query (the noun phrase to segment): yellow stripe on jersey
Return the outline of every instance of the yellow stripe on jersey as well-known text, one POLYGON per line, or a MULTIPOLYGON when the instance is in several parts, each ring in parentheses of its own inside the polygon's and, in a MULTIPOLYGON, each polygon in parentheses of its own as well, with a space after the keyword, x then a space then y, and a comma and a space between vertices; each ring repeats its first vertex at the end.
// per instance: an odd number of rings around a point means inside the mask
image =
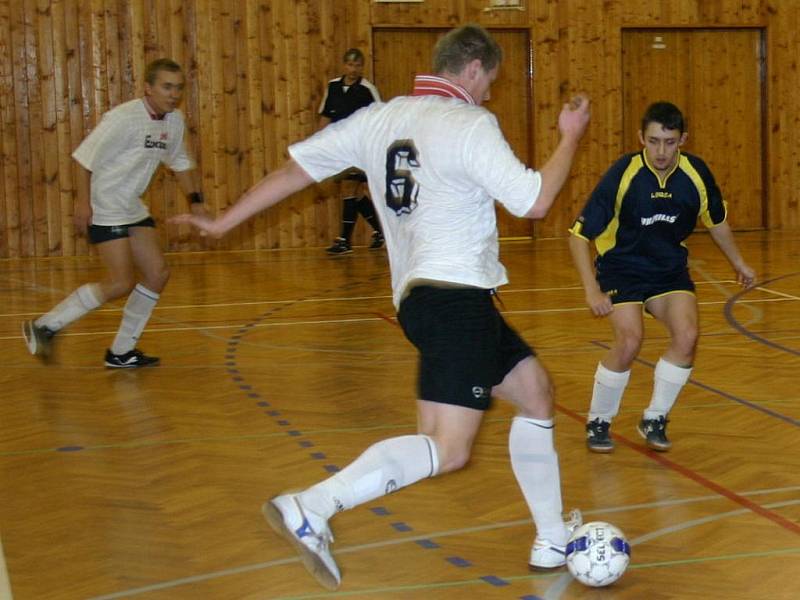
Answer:
POLYGON ((705 184, 702 178, 686 156, 682 155, 679 162, 681 168, 691 180, 695 186, 700 197, 700 205, 698 213, 705 227, 711 228, 725 221, 727 216, 727 203, 723 201, 725 218, 719 223, 714 223, 712 220, 708 210, 708 192, 705 184))
POLYGON ((582 234, 583 224, 580 220, 576 220, 573 225, 568 231, 570 233, 575 236, 585 240, 588 242, 590 240, 582 234))
POLYGON ((599 255, 602 255, 614 247, 616 243, 616 235, 619 225, 619 216, 623 199, 629 188, 632 180, 644 165, 640 153, 634 156, 628 166, 623 173, 617 191, 614 209, 614 215, 606 228, 595 240, 596 247, 599 255))

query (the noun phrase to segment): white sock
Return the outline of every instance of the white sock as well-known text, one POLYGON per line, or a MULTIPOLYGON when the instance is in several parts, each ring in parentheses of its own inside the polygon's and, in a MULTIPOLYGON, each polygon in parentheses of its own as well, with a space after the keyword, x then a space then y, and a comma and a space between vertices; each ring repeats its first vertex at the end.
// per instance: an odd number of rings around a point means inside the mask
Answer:
POLYGON ((673 406, 681 390, 688 380, 692 371, 691 367, 680 367, 672 364, 660 357, 655 369, 653 393, 649 407, 644 412, 644 419, 656 419, 669 413, 673 406))
POLYGON ((137 284, 129 296, 123 311, 123 318, 111 348, 111 352, 118 355, 124 354, 134 349, 138 340, 148 321, 160 295, 148 289, 141 284, 137 284))
POLYGON ((307 489, 299 495, 302 505, 327 520, 336 513, 372 500, 414 483, 422 479, 436 475, 438 471, 438 457, 435 441, 426 435, 409 435, 383 440, 369 447, 354 461, 330 478, 307 489))
POLYGON ((598 363, 594 381, 593 394, 589 414, 588 421, 599 419, 610 422, 618 414, 622 397, 630 377, 630 370, 619 372, 612 371, 603 366, 602 363, 598 363))
POLYGON ((89 283, 78 288, 47 313, 36 320, 35 325, 41 327, 46 327, 55 333, 81 317, 100 306, 102 294, 97 284, 89 283))
POLYGON ((558 456, 554 447, 554 421, 519 417, 513 418, 509 436, 509 449, 512 468, 535 522, 538 537, 559 545, 565 545, 568 539, 568 532, 563 521, 558 456))

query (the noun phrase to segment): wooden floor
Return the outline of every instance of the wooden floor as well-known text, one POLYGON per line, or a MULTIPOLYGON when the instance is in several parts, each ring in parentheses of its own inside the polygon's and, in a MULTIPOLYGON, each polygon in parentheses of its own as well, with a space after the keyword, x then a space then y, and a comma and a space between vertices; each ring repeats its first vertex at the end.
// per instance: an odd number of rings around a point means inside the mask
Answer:
MULTIPOLYGON (((664 330, 653 320, 614 429, 618 446, 612 456, 587 453, 583 428, 595 367, 610 339, 608 323, 590 318, 564 240, 503 243, 501 252, 513 283, 500 291, 507 318, 538 350, 557 386, 557 432, 565 508, 580 506, 586 519, 611 521, 626 533, 633 546, 632 566, 617 584, 602 590, 586 589, 564 573, 536 576, 525 567, 534 532, 507 460, 508 406, 489 410, 470 465, 463 471, 424 482, 334 518, 335 551, 345 579, 338 593, 325 592, 302 568, 291 549, 266 526, 259 509, 264 500, 282 490, 307 486, 348 463, 372 441, 413 432, 416 354, 394 321, 385 252, 358 248, 352 256, 329 258, 320 250, 249 253, 209 253, 170 256, 173 275, 140 345, 163 359, 160 367, 133 372, 104 370, 101 360, 121 318, 119 304, 98 310, 59 334, 57 364, 42 366, 27 354, 19 333, 20 322, 44 312, 79 284, 101 277, 96 259, 0 261, 0 536, 13 599, 271 599, 344 597, 358 599, 797 599, 800 543, 800 233, 741 233, 737 239, 764 286, 739 296, 726 263, 705 234, 690 241, 703 328, 696 368, 671 417, 672 451, 661 456, 645 450, 634 426, 649 398, 653 367, 665 343, 664 330)), ((0 559, 0 599, 4 579, 0 559)))

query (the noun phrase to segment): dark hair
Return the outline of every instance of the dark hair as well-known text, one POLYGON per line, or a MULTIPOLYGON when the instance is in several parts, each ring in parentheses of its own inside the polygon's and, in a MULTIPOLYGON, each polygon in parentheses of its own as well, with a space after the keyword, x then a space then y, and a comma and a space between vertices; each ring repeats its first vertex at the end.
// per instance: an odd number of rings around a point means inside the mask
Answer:
POLYGON ((182 72, 181 66, 173 60, 166 58, 162 58, 153 61, 147 65, 144 77, 145 81, 150 85, 154 84, 160 71, 177 72, 182 72))
POLYGON ((450 31, 438 40, 434 49, 433 62, 433 69, 436 74, 444 73, 459 74, 467 64, 475 59, 479 59, 485 72, 495 68, 502 59, 502 50, 486 29, 478 25, 470 24, 450 31))
POLYGON ((360 49, 356 48, 350 48, 344 53, 343 58, 343 62, 347 62, 352 60, 357 61, 364 62, 364 55, 360 49))
POLYGON ((685 120, 683 114, 677 106, 669 102, 661 101, 652 104, 647 108, 641 122, 641 131, 644 132, 649 124, 654 122, 660 124, 664 129, 671 130, 677 130, 682 134, 685 130, 685 120))

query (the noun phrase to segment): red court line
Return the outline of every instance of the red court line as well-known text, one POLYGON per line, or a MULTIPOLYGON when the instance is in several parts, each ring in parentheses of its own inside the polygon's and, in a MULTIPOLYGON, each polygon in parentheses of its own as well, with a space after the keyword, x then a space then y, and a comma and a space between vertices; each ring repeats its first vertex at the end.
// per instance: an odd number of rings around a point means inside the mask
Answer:
MULTIPOLYGON (((789 520, 714 482, 694 471, 667 458, 663 454, 651 450, 639 443, 634 442, 614 432, 611 436, 618 442, 676 472, 710 490, 750 510, 755 513, 772 521, 783 528, 800 536, 800 525, 789 520)), ((581 415, 556 403, 556 409, 582 424, 587 420, 581 415)))
MULTIPOLYGON (((686 467, 668 459, 661 453, 653 451, 639 443, 634 442, 614 432, 612 436, 615 440, 648 458, 676 472, 710 490, 769 520, 790 532, 800 535, 800 525, 789 520, 714 482, 704 477, 698 473, 686 467)), ((555 409, 565 414, 581 424, 585 424, 585 417, 559 404, 555 404, 555 409)), ((376 311, 376 315, 395 326, 399 326, 396 320, 376 311)))
POLYGON ((397 322, 396 318, 391 317, 380 312, 374 312, 373 314, 380 318, 397 327, 400 327, 399 323, 397 322))

